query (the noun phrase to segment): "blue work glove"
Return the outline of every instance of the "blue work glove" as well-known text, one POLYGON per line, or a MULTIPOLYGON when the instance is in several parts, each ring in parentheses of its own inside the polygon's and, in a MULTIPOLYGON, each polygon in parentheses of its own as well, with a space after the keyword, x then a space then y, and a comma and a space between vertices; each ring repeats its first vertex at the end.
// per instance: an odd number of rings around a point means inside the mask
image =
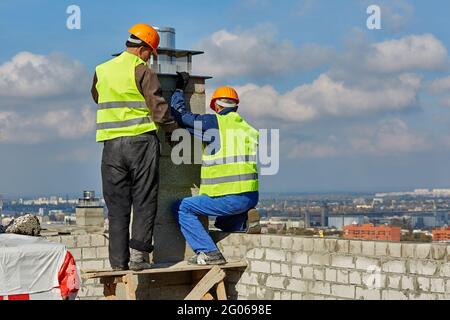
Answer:
POLYGON ((183 91, 177 89, 172 96, 171 101, 171 108, 176 111, 180 113, 186 110, 186 107, 184 95, 183 91))

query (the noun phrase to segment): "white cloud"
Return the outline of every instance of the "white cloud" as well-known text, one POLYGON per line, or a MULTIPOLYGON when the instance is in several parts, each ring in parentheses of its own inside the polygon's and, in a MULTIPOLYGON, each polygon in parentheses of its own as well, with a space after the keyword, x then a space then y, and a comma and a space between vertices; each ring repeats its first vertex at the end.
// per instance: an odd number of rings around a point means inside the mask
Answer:
POLYGON ((310 84, 302 85, 287 93, 281 95, 272 86, 261 86, 250 84, 237 88, 241 98, 241 105, 245 106, 243 113, 249 114, 256 119, 260 118, 277 119, 289 122, 304 122, 318 120, 324 117, 346 118, 364 115, 371 115, 384 112, 399 111, 406 109, 417 103, 417 93, 421 84, 420 78, 413 74, 402 74, 390 81, 384 83, 380 82, 378 88, 363 88, 356 86, 349 86, 341 81, 336 81, 326 74, 322 74, 310 84))
MULTIPOLYGON (((430 34, 409 36, 395 40, 390 40, 372 44, 363 37, 352 38, 343 52, 335 55, 335 59, 329 70, 316 77, 312 82, 299 85, 286 92, 281 92, 271 85, 249 83, 236 87, 241 99, 241 112, 254 126, 262 128, 279 128, 288 135, 283 138, 284 148, 291 159, 310 158, 321 159, 353 155, 392 156, 427 151, 437 146, 436 142, 425 133, 417 132, 409 127, 406 122, 399 118, 400 114, 420 106, 419 94, 424 86, 422 73, 426 71, 443 70, 447 67, 448 53, 442 42, 430 34), (363 122, 364 126, 354 125, 363 122)), ((217 70, 221 77, 241 76, 245 77, 255 73, 254 68, 266 74, 275 71, 269 70, 255 58, 247 66, 242 66, 240 61, 233 62, 236 66, 226 73, 221 67, 228 62, 220 63, 217 70)), ((237 34, 222 33, 214 40, 218 47, 226 47, 226 43, 241 39, 237 34)), ((447 78, 433 84, 435 88, 446 89, 449 81, 447 78)), ((247 42, 250 48, 256 45, 247 42)), ((224 61, 219 56, 216 61, 224 61)))
POLYGON ((427 89, 429 94, 438 98, 438 102, 442 107, 446 107, 446 108, 450 107, 450 77, 443 77, 445 78, 436 79, 428 83, 427 89))
POLYGON ((90 85, 90 77, 86 69, 81 63, 60 54, 40 55, 27 52, 20 52, 10 60, 0 65, 0 108, 0 143, 36 144, 50 141, 54 142, 84 137, 89 134, 93 135, 95 127, 95 111, 90 105, 91 101, 89 89, 90 85))
POLYGON ((29 52, 20 52, 14 56, 11 60, 0 65, 0 97, 25 97, 29 98, 54 96, 77 93, 88 85, 88 73, 81 63, 59 54, 52 54, 47 56, 34 54, 29 52))
MULTIPOLYGON (((396 32, 405 29, 413 19, 415 11, 413 6, 406 1, 402 0, 393 0, 385 1, 387 0, 380 2, 379 0, 378 2, 381 8, 382 16, 382 25, 383 29, 387 29, 388 31, 392 31, 396 32)), ((366 5, 373 4, 373 1, 368 1, 366 5)))
POLYGON ((344 153, 343 150, 340 150, 334 145, 326 143, 320 144, 313 142, 307 142, 296 144, 289 146, 289 152, 288 157, 292 159, 305 158, 316 158, 321 159, 335 157, 340 155, 344 153))
POLYGON ((450 96, 446 96, 440 99, 440 104, 444 107, 450 107, 450 96))
MULTIPOLYGON (((377 127, 368 129, 366 128, 360 129, 359 136, 353 137, 350 140, 353 150, 359 152, 377 155, 394 155, 404 153, 416 152, 428 150, 430 145, 424 135, 414 133, 405 122, 399 119, 389 119, 381 122, 377 127)), ((357 129, 353 132, 358 135, 357 129)))
POLYGON ((23 112, 0 112, 0 143, 36 144, 45 141, 67 139, 76 139, 93 133, 95 128, 95 113, 90 106, 85 106, 78 112, 72 109, 65 109, 48 111, 40 115, 27 114, 23 112))
POLYGON ((213 34, 199 43, 198 48, 207 53, 194 63, 195 73, 213 75, 215 79, 220 79, 228 77, 248 76, 252 77, 271 76, 301 70, 314 68, 325 63, 329 62, 333 53, 331 49, 318 45, 313 44, 305 45, 300 48, 295 47, 291 42, 279 40, 274 28, 269 25, 265 25, 257 28, 240 32, 232 32, 225 30, 221 30, 213 34))
MULTIPOLYGON (((446 68, 448 60, 448 52, 442 42, 429 33, 424 35, 412 35, 399 39, 370 44, 365 38, 353 37, 344 52, 335 56, 335 60, 330 70, 320 75, 311 83, 299 85, 285 93, 278 92, 273 86, 250 83, 237 87, 241 97, 242 112, 248 114, 261 125, 266 125, 278 120, 290 123, 320 120, 327 117, 339 118, 368 117, 378 114, 402 111, 419 106, 419 93, 422 88, 422 76, 417 71, 429 71, 446 68)), ((213 53, 204 61, 202 73, 207 73, 219 78, 228 77, 247 77, 253 75, 267 76, 288 68, 292 71, 302 67, 304 60, 291 58, 300 52, 287 43, 288 50, 276 50, 280 55, 276 59, 266 51, 262 51, 255 48, 266 47, 275 39, 273 34, 260 32, 255 35, 248 30, 240 34, 221 31, 212 35, 206 43, 213 48, 208 51, 213 53), (228 51, 236 41, 240 52, 228 51), (252 56, 252 52, 262 52, 252 56), (292 63, 295 59, 298 64, 292 63)))
POLYGON ((437 79, 433 80, 429 85, 429 89, 430 93, 435 94, 446 93, 450 93, 450 76, 445 78, 437 79))
POLYGON ((379 122, 375 126, 365 127, 352 126, 348 131, 338 133, 338 138, 334 135, 329 137, 321 138, 315 138, 314 141, 304 141, 298 142, 291 138, 285 146, 289 151, 288 157, 292 159, 301 158, 330 158, 340 156, 344 157, 358 155, 385 156, 394 156, 411 153, 427 151, 433 147, 432 143, 427 139, 426 135, 413 132, 404 121, 397 119, 389 119, 379 122))
POLYGON ((394 73, 417 70, 442 70, 447 66, 448 60, 448 54, 447 49, 442 42, 431 34, 413 35, 396 40, 391 40, 371 45, 373 50, 366 57, 366 63, 369 70, 374 72, 387 73, 394 73))

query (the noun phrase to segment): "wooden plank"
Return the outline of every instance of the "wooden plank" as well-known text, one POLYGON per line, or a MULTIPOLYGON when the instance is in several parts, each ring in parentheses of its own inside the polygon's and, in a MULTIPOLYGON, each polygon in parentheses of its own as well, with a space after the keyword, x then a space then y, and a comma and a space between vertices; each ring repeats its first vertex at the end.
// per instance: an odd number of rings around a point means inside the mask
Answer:
MULTIPOLYGON (((211 270, 215 266, 190 265, 185 261, 175 264, 165 264, 155 265, 153 269, 145 270, 140 272, 126 271, 119 271, 115 272, 111 271, 104 271, 82 270, 82 279, 90 279, 108 277, 113 277, 122 276, 130 274, 138 275, 143 274, 158 274, 176 272, 211 270)), ((232 269, 247 268, 247 262, 240 260, 236 260, 220 266, 221 269, 232 269)))
POLYGON ((209 293, 207 293, 207 295, 206 293, 202 299, 204 301, 213 301, 214 299, 214 297, 209 293))
POLYGON ((185 299, 186 300, 201 300, 208 292, 214 285, 222 281, 225 277, 225 273, 219 266, 214 266, 197 285, 185 299))
POLYGON ((225 285, 224 281, 222 281, 218 283, 216 289, 217 299, 221 301, 223 301, 227 300, 227 296, 226 292, 225 285))
POLYGON ((135 280, 135 276, 131 274, 130 274, 123 276, 123 283, 125 284, 126 300, 136 300, 136 296, 137 284, 135 280))

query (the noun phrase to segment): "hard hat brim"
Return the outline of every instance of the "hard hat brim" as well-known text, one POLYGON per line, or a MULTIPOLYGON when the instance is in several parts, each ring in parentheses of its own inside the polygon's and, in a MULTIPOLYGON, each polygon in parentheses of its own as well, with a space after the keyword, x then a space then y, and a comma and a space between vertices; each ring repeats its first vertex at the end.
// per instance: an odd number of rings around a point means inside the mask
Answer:
POLYGON ((237 105, 240 103, 239 99, 235 99, 227 97, 215 97, 217 98, 213 98, 210 103, 210 107, 213 108, 214 108, 215 104, 218 99, 227 99, 232 100, 236 102, 236 106, 237 105))

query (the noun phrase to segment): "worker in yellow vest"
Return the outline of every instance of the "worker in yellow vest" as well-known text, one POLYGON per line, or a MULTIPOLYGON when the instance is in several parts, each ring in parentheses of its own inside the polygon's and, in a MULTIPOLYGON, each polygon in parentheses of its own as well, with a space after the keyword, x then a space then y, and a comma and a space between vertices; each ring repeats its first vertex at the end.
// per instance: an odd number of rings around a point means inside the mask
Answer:
POLYGON ((202 139, 204 146, 202 161, 200 195, 194 197, 186 198, 175 204, 174 213, 183 234, 196 255, 187 261, 191 264, 206 265, 221 265, 227 262, 208 233, 199 220, 199 216, 208 216, 216 218, 215 226, 226 232, 240 232, 257 233, 261 232, 258 212, 254 209, 259 201, 258 182, 257 155, 259 132, 250 125, 237 113, 238 109, 239 99, 237 92, 231 87, 221 87, 214 92, 210 105, 215 114, 198 115, 187 111, 185 100, 182 90, 177 90, 172 97, 171 104, 173 116, 180 126, 187 129, 196 136, 202 139))
POLYGON ((129 30, 130 35, 126 43, 127 50, 111 60, 97 66, 91 91, 93 98, 98 105, 96 141, 104 144, 101 169, 102 173, 103 193, 108 210, 109 226, 109 259, 113 270, 126 270, 131 269, 135 271, 151 268, 146 258, 153 250, 153 231, 157 209, 157 200, 159 184, 159 170, 160 144, 157 134, 158 127, 162 125, 164 130, 173 131, 176 125, 170 113, 170 108, 162 96, 162 89, 156 74, 147 65, 152 55, 156 57, 160 39, 158 32, 152 27, 146 24, 137 24, 129 30), (129 228, 131 217, 131 211, 133 211, 132 233, 130 238, 129 228))

